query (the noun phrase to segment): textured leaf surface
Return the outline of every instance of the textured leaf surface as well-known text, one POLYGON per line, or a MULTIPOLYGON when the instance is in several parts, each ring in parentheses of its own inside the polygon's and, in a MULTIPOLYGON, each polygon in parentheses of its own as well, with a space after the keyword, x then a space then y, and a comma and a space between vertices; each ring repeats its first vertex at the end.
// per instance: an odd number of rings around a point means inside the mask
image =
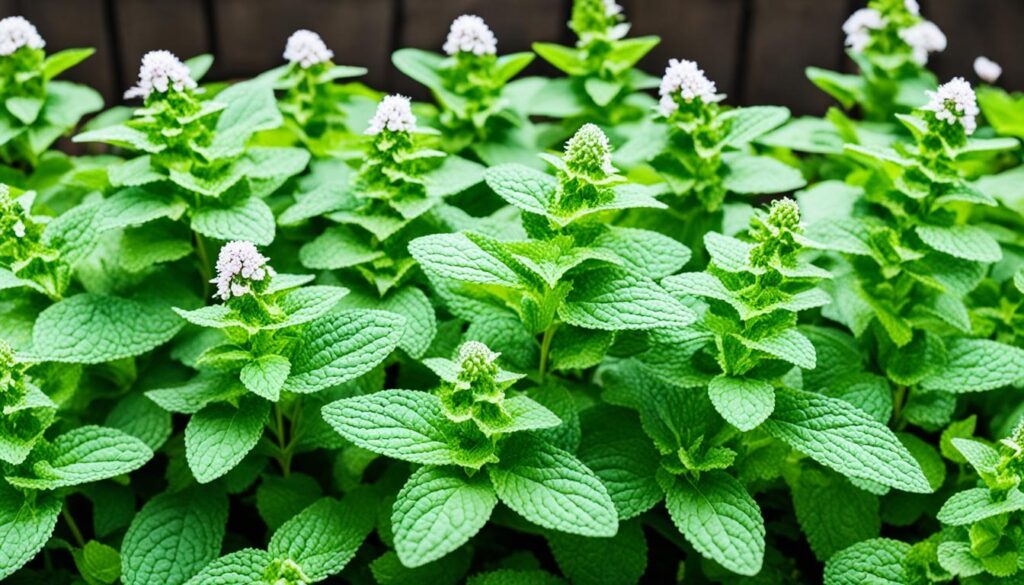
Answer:
POLYGON ((169 585, 180 585, 217 557, 220 551, 228 516, 228 502, 223 494, 211 489, 192 489, 185 491, 158 495, 148 502, 133 519, 122 544, 123 578, 125 585, 146 585, 157 582, 169 585))
POLYGON ((881 527, 878 497, 855 487, 843 478, 834 475, 805 470, 793 488, 792 495, 796 517, 816 557, 822 561, 827 561, 832 555, 860 541, 878 537, 881 527))
POLYGON ((187 585, 259 585, 267 582, 263 579, 264 572, 273 560, 267 552, 255 549, 242 549, 213 561, 187 582, 187 585))
POLYGON ((256 444, 262 435, 269 411, 269 402, 252 396, 241 399, 237 407, 226 403, 211 404, 192 416, 185 430, 185 445, 188 464, 198 482, 207 483, 222 476, 235 467, 256 444))
POLYGON ((37 460, 31 465, 35 477, 7 477, 8 483, 29 489, 54 489, 98 481, 130 473, 140 468, 154 456, 152 450, 137 438, 119 430, 100 426, 86 425, 60 435, 47 445, 38 447, 38 455, 33 453, 32 458, 37 460))
POLYGON ((395 535, 395 549, 402 563, 409 567, 417 567, 442 557, 464 544, 486 524, 498 499, 486 476, 468 477, 463 470, 428 466, 417 469, 398 494, 392 515, 392 524, 395 535))
POLYGON ((4 579, 30 561, 43 547, 52 534, 62 507, 61 499, 48 495, 37 496, 34 502, 27 501, 22 493, 5 485, 0 485, 0 579, 4 579))
POLYGON ((946 342, 947 361, 945 365, 938 368, 936 372, 921 383, 923 388, 957 393, 986 391, 1008 385, 1024 378, 1024 350, 992 340, 961 338, 946 342))
POLYGON ((291 365, 286 357, 275 355, 266 355, 244 364, 240 372, 240 379, 243 385, 251 392, 265 399, 275 402, 279 399, 281 389, 290 371, 291 365))
POLYGON ((568 323, 582 328, 605 330, 639 330, 673 326, 684 327, 696 320, 696 314, 669 294, 652 280, 617 269, 601 269, 587 272, 575 280, 574 287, 559 310, 559 315, 568 323))
POLYGON ((646 570, 648 550, 640 520, 621 524, 615 536, 608 538, 593 538, 554 532, 547 535, 549 545, 561 570, 573 583, 581 585, 626 585, 639 582, 646 570))
POLYGON ((708 386, 708 393, 716 409, 726 421, 743 431, 749 431, 761 424, 772 412, 775 406, 775 389, 770 383, 760 380, 719 376, 712 379, 708 386))
POLYGON ((1024 494, 1018 489, 1011 489, 1002 500, 994 500, 988 488, 972 488, 957 493, 950 497, 938 512, 938 520, 945 524, 956 526, 971 524, 990 517, 1024 509, 1024 494))
POLYGON ((666 506, 673 521, 688 541, 703 555, 714 560, 726 568, 742 575, 753 575, 759 572, 763 563, 765 547, 765 533, 764 522, 757 504, 738 481, 726 473, 714 471, 703 474, 696 480, 680 478, 673 482, 666 492, 666 506))
POLYGON ((1002 252, 998 242, 984 229, 978 226, 962 225, 946 227, 924 225, 916 227, 916 232, 925 244, 934 249, 959 258, 981 262, 998 262, 1002 257, 1002 252))
POLYGON ((571 454, 531 437, 512 436, 504 446, 499 464, 488 467, 498 498, 510 508, 530 521, 543 527, 584 536, 607 537, 616 534, 618 523, 615 507, 606 490, 596 475, 571 454))
POLYGON ((899 541, 883 538, 878 538, 860 542, 834 555, 826 565, 824 579, 825 585, 861 585, 868 583, 875 585, 905 585, 908 581, 903 564, 905 558, 910 551, 910 545, 899 541))
POLYGON ((894 488, 917 493, 928 493, 932 490, 918 463, 890 430, 862 411, 841 400, 807 392, 789 389, 779 389, 776 393, 776 406, 773 414, 762 426, 767 432, 824 465, 851 477, 875 481, 894 488))
POLYGON ((340 572, 352 559, 373 528, 375 516, 373 506, 368 507, 355 496, 348 496, 342 501, 326 498, 317 501, 289 520, 275 532, 268 546, 268 552, 278 558, 290 559, 297 563, 312 580, 318 581, 340 572))
POLYGON ((261 246, 270 244, 274 240, 275 224, 273 213, 269 207, 263 200, 256 197, 249 197, 244 199, 227 204, 209 203, 193 213, 191 224, 194 231, 218 240, 245 240, 261 246))

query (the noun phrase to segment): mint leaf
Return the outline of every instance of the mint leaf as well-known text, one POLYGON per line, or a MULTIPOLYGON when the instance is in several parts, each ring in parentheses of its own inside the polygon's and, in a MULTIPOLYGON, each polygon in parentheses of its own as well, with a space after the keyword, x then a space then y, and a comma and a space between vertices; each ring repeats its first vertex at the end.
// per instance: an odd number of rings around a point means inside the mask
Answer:
POLYGON ((222 476, 234 468, 259 441, 270 409, 268 402, 261 398, 243 397, 236 406, 224 403, 216 403, 207 406, 192 416, 185 430, 185 444, 188 466, 199 483, 208 483, 222 476))
POLYGON ((137 438, 115 429, 90 425, 86 425, 71 430, 57 437, 47 444, 39 444, 30 458, 32 474, 36 477, 8 476, 7 481, 13 485, 26 489, 50 490, 103 480, 130 473, 140 468, 154 456, 152 450, 137 438))
POLYGON ((532 437, 517 435, 509 438, 502 450, 499 463, 488 468, 498 498, 511 509, 537 525, 559 531, 586 536, 605 537, 615 535, 618 525, 615 508, 606 490, 594 473, 570 454, 532 437))
POLYGON ((392 352, 403 335, 405 323, 403 318, 396 314, 382 311, 345 311, 327 315, 312 322, 305 329, 300 342, 291 356, 292 370, 282 389, 297 393, 313 393, 358 377, 373 369, 392 352))
POLYGON ((856 487, 837 475, 805 469, 792 489, 793 504, 797 519, 816 557, 822 561, 826 561, 838 552, 861 541, 878 537, 881 527, 878 497, 856 487))
POLYGON ((245 240, 261 246, 268 245, 275 239, 275 223, 273 213, 267 204, 259 197, 249 197, 229 202, 204 202, 203 206, 192 213, 191 226, 194 231, 209 237, 220 240, 245 240))
POLYGON ((320 499, 293 517, 275 532, 268 546, 268 553, 279 559, 288 559, 297 563, 312 581, 319 581, 338 573, 349 563, 373 528, 375 519, 373 506, 367 507, 358 495, 349 495, 340 502, 330 498, 320 499))
POLYGON ((806 182, 798 170, 773 158, 765 156, 754 156, 737 153, 730 153, 723 156, 723 160, 728 170, 724 180, 724 187, 732 192, 746 194, 779 193, 797 190, 805 186, 806 182))
POLYGON ((666 490, 666 506, 675 525, 697 551, 733 572, 743 575, 755 575, 760 571, 763 563, 765 547, 765 533, 764 522, 757 504, 738 481, 726 473, 719 471, 712 471, 701 475, 698 479, 676 478, 666 490))
POLYGON ((1010 489, 1002 499, 994 499, 991 492, 988 488, 972 488, 957 493, 948 499, 937 514, 938 520, 944 524, 955 526, 968 525, 997 515, 1011 513, 1024 508, 1024 494, 1018 489, 1010 489))
POLYGON ((387 390, 370 395, 344 399, 326 405, 322 411, 323 419, 344 438, 363 448, 389 457, 426 465, 450 465, 456 463, 453 445, 445 430, 449 423, 443 411, 440 400, 436 396, 424 392, 401 390, 387 390))
POLYGON ((947 361, 921 383, 922 388, 956 393, 985 391, 1008 385, 1024 378, 1024 350, 992 340, 960 338, 946 342, 947 361))
POLYGON ((999 261, 1003 256, 998 242, 982 227, 967 225, 959 225, 946 227, 929 225, 921 225, 916 228, 916 232, 925 244, 934 249, 958 258, 980 262, 990 263, 999 261))
POLYGON ((250 585, 266 583, 263 578, 266 570, 274 559, 266 552, 256 549, 247 548, 232 553, 215 560, 207 565, 186 583, 186 585, 250 585))
POLYGON ((26 564, 41 550, 52 534, 62 507, 62 499, 46 494, 40 494, 34 499, 4 484, 0 484, 0 579, 5 579, 26 564))
POLYGON ((696 320, 696 314, 651 280, 619 269, 603 268, 587 272, 575 279, 574 285, 563 305, 559 307, 559 314, 563 320, 578 327, 603 330, 641 330, 662 327, 685 327, 696 320))
POLYGON ((275 403, 280 397, 280 391, 291 369, 291 364, 288 359, 278 355, 265 355, 247 363, 241 368, 240 379, 243 385, 251 392, 275 403))
POLYGON ((909 581, 903 564, 911 548, 909 544, 886 538, 878 538, 863 541, 841 551, 833 556, 826 565, 824 575, 825 585, 860 585, 867 583, 882 585, 904 585, 909 581))
POLYGON ((225 533, 228 516, 228 500, 221 492, 207 488, 196 488, 180 492, 160 494, 152 499, 138 512, 128 529, 121 547, 124 585, 143 585, 158 581, 167 585, 179 585, 189 580, 192 576, 218 556, 225 533))
POLYGON ((640 520, 621 524, 615 536, 608 538, 594 538, 554 532, 547 535, 547 540, 560 569, 574 583, 585 585, 616 585, 640 582, 647 568, 648 548, 640 520))
POLYGON ((916 493, 930 493, 932 489, 917 462, 889 429, 860 410, 841 400, 794 389, 777 389, 775 412, 761 425, 769 434, 808 455, 816 461, 849 477, 874 481, 894 488, 916 493))
POLYGON ((400 560, 406 567, 418 567, 442 557, 464 544, 486 524, 497 501, 493 488, 484 476, 469 477, 463 470, 426 466, 415 471, 398 494, 392 515, 392 525, 395 535, 395 548, 400 560))
POLYGON ((742 431, 752 430, 762 423, 773 412, 775 405, 775 388, 769 383, 758 379, 717 376, 711 380, 708 386, 708 392, 712 402, 719 413, 728 422, 742 431))

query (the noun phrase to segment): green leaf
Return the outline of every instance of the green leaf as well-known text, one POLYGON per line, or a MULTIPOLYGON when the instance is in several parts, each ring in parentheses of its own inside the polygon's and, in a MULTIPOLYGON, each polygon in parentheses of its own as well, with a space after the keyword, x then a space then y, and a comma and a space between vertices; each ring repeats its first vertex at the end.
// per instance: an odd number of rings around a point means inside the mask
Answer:
POLYGON ((83 293, 65 299, 49 307, 40 314, 33 329, 31 359, 69 363, 95 364, 140 355, 168 342, 185 324, 170 309, 166 303, 158 300, 138 297, 131 299, 88 293, 83 293))
POLYGON ((456 464, 455 445, 446 430, 450 424, 444 413, 440 400, 436 396, 424 392, 404 390, 386 390, 375 394, 338 400, 323 407, 322 416, 326 422, 347 440, 365 449, 393 458, 425 465, 447 465, 456 464))
POLYGON ((373 248, 364 239, 360 237, 348 226, 332 226, 315 238, 302 246, 299 252, 299 259, 304 267, 316 270, 335 270, 364 264, 384 257, 384 252, 373 248))
POLYGON ((441 558, 464 544, 486 524, 497 501, 493 488, 484 475, 468 476, 463 470, 426 466, 415 471, 398 494, 391 520, 395 538, 395 549, 402 563, 408 567, 417 567, 441 558))
POLYGON ((206 202, 192 214, 191 226, 194 231, 218 240, 245 240, 261 246, 268 245, 275 239, 275 223, 273 213, 269 207, 263 200, 256 197, 248 197, 227 204, 219 202, 206 202))
POLYGON ((517 435, 509 438, 502 448, 500 463, 488 467, 495 490, 500 500, 513 510, 531 522, 546 528, 583 536, 608 537, 616 533, 618 525, 617 516, 614 505, 597 476, 572 455, 528 435, 517 435))
POLYGON ((878 497, 856 487, 837 475, 819 472, 812 469, 805 469, 792 489, 793 504, 797 519, 816 557, 821 561, 826 561, 836 553, 860 541, 878 537, 881 529, 878 497))
POLYGON ((43 64, 43 76, 44 80, 48 81, 56 77, 66 70, 71 68, 83 61, 95 53, 95 49, 91 48, 70 48, 48 55, 43 64))
POLYGON ((760 425, 773 412, 775 405, 775 388, 766 381, 749 378, 737 378, 721 375, 712 379, 708 386, 708 393, 715 408, 726 421, 742 431, 749 431, 760 425))
POLYGON ((179 198, 158 193, 139 187, 132 187, 117 192, 102 202, 96 216, 97 229, 104 231, 132 226, 138 226, 162 218, 168 218, 175 220, 181 217, 188 208, 185 202, 179 198))
POLYGON ((303 473, 291 472, 288 476, 264 475, 256 491, 256 507, 260 516, 271 531, 275 531, 300 512, 321 498, 323 491, 316 479, 303 473))
POLYGON ((352 559, 374 526, 375 516, 373 506, 367 507, 359 496, 350 494, 340 501, 329 498, 319 500, 303 510, 288 521, 275 532, 268 546, 268 553, 279 559, 289 559, 299 564, 312 581, 319 581, 341 572, 352 559))
POLYGON ((769 434, 806 454, 816 461, 852 478, 874 481, 901 490, 917 493, 930 493, 932 490, 918 463, 888 428, 845 401, 804 391, 783 388, 776 391, 776 406, 774 412, 762 426, 769 434))
POLYGON ((283 123, 283 118, 278 109, 272 85, 265 81, 258 78, 232 85, 215 96, 216 101, 226 105, 217 122, 211 153, 214 158, 230 156, 240 152, 251 135, 258 131, 276 128, 283 123))
POLYGON ((742 194, 756 194, 788 192, 802 188, 807 185, 799 170, 770 157, 764 156, 753 156, 739 153, 723 155, 723 160, 728 171, 724 179, 724 187, 732 192, 742 194))
POLYGON ((243 385, 251 392, 272 402, 277 402, 280 397, 280 392, 291 369, 291 362, 285 357, 271 354, 262 356, 245 364, 242 368, 240 374, 240 379, 243 385))
POLYGON ((720 116, 720 120, 729 120, 729 129, 723 141, 725 145, 738 148, 782 125, 790 118, 790 113, 787 108, 779 106, 751 106, 731 110, 720 116))
POLYGON ((994 516, 1009 513, 1024 509, 1024 493, 1015 488, 1008 491, 1003 499, 996 500, 989 489, 980 487, 965 490, 955 494, 947 500, 937 514, 937 519, 944 524, 955 526, 969 525, 994 516))
POLYGON ((208 483, 224 475, 236 466, 255 446, 261 437, 270 408, 268 402, 260 398, 246 396, 239 400, 237 407, 226 403, 216 403, 207 406, 192 416, 185 430, 185 446, 188 465, 198 483, 208 483))
POLYGON ((417 238, 409 244, 409 252, 423 267, 446 278, 482 284, 490 284, 514 288, 522 286, 519 276, 497 258, 486 252, 464 234, 439 234, 417 238))
POLYGON ((980 474, 990 474, 995 472, 1000 461, 1000 455, 996 450, 988 445, 976 440, 965 438, 953 438, 951 442, 956 449, 971 466, 980 474))
POLYGON ((105 421, 105 426, 120 430, 139 439, 154 451, 160 448, 170 436, 172 431, 172 423, 170 414, 150 400, 144 394, 132 393, 123 397, 107 415, 105 421))
POLYGON ((686 327, 696 320, 696 314, 669 294, 652 280, 615 268, 603 268, 589 271, 574 279, 573 289, 559 308, 559 316, 570 324, 588 329, 609 330, 642 330, 663 327, 686 327))
POLYGON ((701 475, 696 479, 676 477, 666 491, 666 506, 674 523, 687 540, 700 554, 717 562, 730 571, 743 575, 755 575, 760 571, 764 560, 765 542, 764 522, 758 505, 739 482, 725 472, 713 471, 701 475))
POLYGON ((507 202, 523 211, 541 215, 545 215, 549 204, 556 196, 558 184, 555 178, 543 172, 522 165, 512 164, 494 166, 486 170, 484 177, 488 186, 507 202))
POLYGON ((253 585, 267 583, 264 579, 264 572, 274 559, 266 552, 261 550, 247 548, 232 553, 215 560, 207 565, 186 583, 186 585, 253 585))
POLYGON ((292 369, 283 389, 287 391, 299 393, 312 393, 337 385, 365 374, 382 362, 396 347, 404 332, 405 320, 400 316, 390 312, 353 310, 331 313, 312 322, 305 328, 302 338, 291 356, 292 369))
POLYGON ((0 579, 5 579, 26 564, 41 550, 52 534, 62 507, 62 502, 60 498, 47 494, 39 494, 32 498, 0 482, 0 579))
POLYGON ((786 329, 776 334, 756 340, 757 341, 741 338, 741 342, 747 347, 761 351, 788 362, 801 368, 810 370, 815 368, 816 362, 816 352, 812 343, 796 329, 786 329))
POLYGON ((604 107, 611 103, 620 92, 624 89, 624 85, 620 82, 604 80, 598 77, 589 77, 584 82, 584 88, 589 97, 593 100, 596 105, 604 107))
POLYGON ((37 119, 43 107, 44 102, 41 98, 25 96, 14 96, 6 99, 5 104, 7 111, 25 125, 32 125, 37 119))
POLYGON ((986 391, 1002 387, 1024 379, 1024 350, 1016 347, 995 341, 983 339, 958 338, 946 342, 947 361, 921 383, 922 388, 957 393, 986 391))
POLYGON ((909 581, 903 564, 911 549, 909 544, 886 538, 877 538, 863 541, 849 547, 832 556, 826 565, 824 575, 825 585, 861 585, 868 583, 875 585, 906 585, 909 581))
POLYGON ((957 225, 948 227, 929 225, 921 225, 916 227, 916 232, 923 242, 931 248, 958 258, 980 262, 990 263, 997 262, 1002 258, 1002 252, 998 242, 982 227, 969 225, 957 225))
POLYGON ((643 276, 656 280, 675 273, 689 261, 691 254, 689 249, 672 238, 653 231, 611 226, 588 245, 591 247, 610 251, 623 260, 625 267, 643 276))
POLYGON ((640 582, 647 567, 648 548, 640 520, 621 524, 615 536, 608 538, 594 538, 554 532, 547 535, 547 540, 560 569, 574 584, 587 585, 622 585, 640 582))
POLYGON ((94 540, 89 540, 82 549, 76 549, 71 552, 75 565, 83 579, 90 585, 109 585, 115 583, 120 578, 122 569, 121 559, 119 553, 111 547, 94 540))
POLYGON ((125 585, 146 585, 157 582, 167 585, 181 585, 218 556, 225 533, 228 516, 228 500, 220 491, 207 488, 194 488, 180 492, 167 492, 154 497, 136 514, 129 527, 121 547, 123 566, 123 580, 125 585))
POLYGON ((130 473, 140 468, 154 456, 152 450, 137 438, 115 429, 91 425, 86 425, 74 429, 56 437, 51 443, 38 445, 30 458, 33 477, 8 476, 7 481, 13 485, 26 489, 51 490, 103 480, 130 473))

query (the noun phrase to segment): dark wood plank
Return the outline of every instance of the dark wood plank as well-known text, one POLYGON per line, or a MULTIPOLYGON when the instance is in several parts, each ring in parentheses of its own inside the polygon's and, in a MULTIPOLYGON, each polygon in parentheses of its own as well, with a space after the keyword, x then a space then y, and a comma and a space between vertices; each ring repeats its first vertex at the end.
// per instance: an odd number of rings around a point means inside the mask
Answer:
POLYGON ((733 95, 737 87, 736 71, 739 54, 743 4, 742 0, 619 0, 625 9, 627 18, 633 23, 631 35, 659 35, 663 41, 640 64, 641 68, 655 75, 662 75, 670 58, 694 60, 716 84, 719 91, 730 95, 726 103, 737 103, 739 96, 733 95))
POLYGON ((973 60, 980 55, 984 55, 1003 66, 1003 74, 998 82, 999 86, 1012 90, 1024 90, 1024 61, 1021 57, 1021 28, 1024 23, 1024 2, 1007 0, 934 0, 923 4, 924 15, 933 21, 945 32, 948 42, 947 51, 931 57, 930 65, 943 82, 955 76, 962 76, 973 83, 978 81, 973 71, 973 60))
POLYGON ((339 64, 365 66, 370 71, 363 81, 378 88, 384 81, 389 64, 394 8, 392 0, 214 0, 215 35, 218 76, 226 78, 248 77, 283 63, 282 55, 287 39, 296 29, 305 28, 318 32, 335 54, 335 62, 339 64))
MULTIPOLYGON (((401 19, 397 47, 414 47, 440 52, 448 33, 451 22, 457 17, 464 14, 475 14, 484 19, 493 30, 498 40, 498 49, 501 54, 529 50, 532 43, 537 41, 562 42, 566 36, 564 32, 568 18, 567 3, 550 0, 401 0, 401 19)), ((419 99, 426 98, 428 94, 425 89, 392 68, 388 84, 393 90, 411 95, 419 99)), ((555 71, 542 68, 539 63, 529 69, 526 74, 542 72, 551 74, 555 71)))
POLYGON ((775 104, 788 106, 795 114, 821 114, 834 102, 831 98, 813 86, 803 73, 806 67, 813 66, 836 69, 842 65, 844 36, 841 27, 847 16, 846 2, 812 0, 752 0, 745 69, 744 96, 739 96, 744 104, 775 104))
POLYGON ((123 80, 129 84, 137 77, 141 57, 148 51, 162 49, 171 51, 183 60, 203 53, 211 52, 209 25, 203 0, 177 0, 170 2, 163 0, 116 0, 116 18, 118 25, 118 40, 123 80))
POLYGON ((62 78, 90 85, 102 93, 108 105, 117 102, 123 89, 120 85, 116 71, 110 26, 103 0, 23 0, 20 4, 21 12, 26 18, 33 22, 46 42, 47 53, 69 48, 96 47, 96 53, 88 59, 65 73, 62 78))

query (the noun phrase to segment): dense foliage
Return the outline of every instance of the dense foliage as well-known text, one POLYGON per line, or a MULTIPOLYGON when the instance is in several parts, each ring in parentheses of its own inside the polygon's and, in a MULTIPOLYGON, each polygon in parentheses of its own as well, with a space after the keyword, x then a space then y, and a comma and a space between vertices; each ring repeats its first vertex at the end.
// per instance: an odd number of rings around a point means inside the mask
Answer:
POLYGON ((48 53, 33 24, 17 16, 0 20, 0 579, 13 583, 296 585, 320 582, 506 585, 667 583, 1010 584, 1024 580, 1024 169, 1024 97, 997 89, 998 64, 978 59, 979 89, 959 77, 940 85, 926 63, 947 41, 912 0, 872 0, 843 26, 857 74, 809 69, 809 79, 839 102, 823 117, 792 118, 783 106, 732 107, 694 61, 672 59, 660 81, 634 67, 659 39, 631 37, 622 9, 612 0, 575 0, 569 26, 579 39, 573 47, 538 42, 532 52, 498 55, 498 40, 480 17, 456 18, 441 53, 403 48, 393 64, 432 93, 432 104, 380 93, 353 80, 366 71, 333 63, 332 51, 312 31, 297 31, 284 47, 285 65, 243 82, 200 84, 213 59, 150 52, 126 97, 139 103, 105 110, 95 91, 54 78, 92 51, 48 53), (520 75, 537 55, 566 74, 552 79, 520 75), (53 146, 67 135, 92 154, 70 157, 53 146))

